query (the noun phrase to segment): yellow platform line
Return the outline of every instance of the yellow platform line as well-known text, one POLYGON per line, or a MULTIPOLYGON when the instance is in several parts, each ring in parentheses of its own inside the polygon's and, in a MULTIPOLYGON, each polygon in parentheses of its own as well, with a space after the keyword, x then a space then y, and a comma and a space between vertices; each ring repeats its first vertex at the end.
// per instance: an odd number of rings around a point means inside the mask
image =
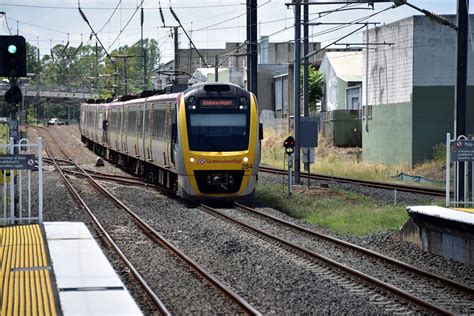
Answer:
POLYGON ((36 315, 47 316, 51 315, 55 316, 58 312, 52 285, 51 278, 50 264, 48 260, 45 243, 40 225, 23 225, 0 228, 0 258, 1 262, 0 267, 0 292, 1 316, 20 315, 36 315))
POLYGON ((474 213, 474 208, 454 208, 454 210, 456 210, 469 213, 474 213))

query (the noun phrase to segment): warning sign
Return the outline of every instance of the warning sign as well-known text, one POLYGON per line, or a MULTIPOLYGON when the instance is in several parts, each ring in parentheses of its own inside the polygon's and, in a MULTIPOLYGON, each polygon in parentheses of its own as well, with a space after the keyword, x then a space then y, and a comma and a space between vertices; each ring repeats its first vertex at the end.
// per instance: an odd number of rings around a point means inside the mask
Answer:
POLYGON ((455 161, 474 161, 474 140, 458 140, 453 142, 452 143, 451 148, 452 160, 455 161))
POLYGON ((12 154, 8 155, 0 155, 0 169, 17 170, 25 169, 28 170, 34 170, 35 168, 35 155, 15 155, 12 154))

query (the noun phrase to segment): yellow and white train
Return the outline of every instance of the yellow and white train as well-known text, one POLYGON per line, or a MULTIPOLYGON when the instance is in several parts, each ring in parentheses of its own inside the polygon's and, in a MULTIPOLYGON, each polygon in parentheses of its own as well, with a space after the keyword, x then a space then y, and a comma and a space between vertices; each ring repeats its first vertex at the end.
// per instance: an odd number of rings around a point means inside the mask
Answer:
POLYGON ((253 94, 233 84, 206 83, 189 87, 185 92, 155 95, 126 101, 115 100, 109 103, 90 103, 81 105, 80 127, 82 140, 93 151, 125 169, 164 187, 184 198, 195 200, 210 200, 214 199, 231 200, 249 199, 253 194, 257 183, 261 151, 262 127, 259 121, 257 102, 253 94))

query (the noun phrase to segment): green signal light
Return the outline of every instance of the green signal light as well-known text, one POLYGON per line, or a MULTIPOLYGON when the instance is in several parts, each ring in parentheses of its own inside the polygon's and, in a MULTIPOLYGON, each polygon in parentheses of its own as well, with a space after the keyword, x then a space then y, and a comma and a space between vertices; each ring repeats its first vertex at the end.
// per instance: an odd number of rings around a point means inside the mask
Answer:
POLYGON ((15 54, 17 52, 17 48, 16 45, 12 45, 14 44, 8 46, 8 52, 12 54, 15 54))

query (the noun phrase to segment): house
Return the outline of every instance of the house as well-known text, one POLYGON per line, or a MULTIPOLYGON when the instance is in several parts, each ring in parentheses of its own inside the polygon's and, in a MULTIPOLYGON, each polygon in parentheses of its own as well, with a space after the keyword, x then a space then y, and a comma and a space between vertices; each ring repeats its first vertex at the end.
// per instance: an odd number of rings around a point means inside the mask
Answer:
POLYGON ((350 146, 361 146, 361 117, 360 113, 361 107, 362 85, 362 51, 329 51, 324 55, 319 71, 323 74, 325 81, 324 94, 321 112, 319 113, 322 134, 326 137, 332 140, 333 145, 345 147, 350 146))

